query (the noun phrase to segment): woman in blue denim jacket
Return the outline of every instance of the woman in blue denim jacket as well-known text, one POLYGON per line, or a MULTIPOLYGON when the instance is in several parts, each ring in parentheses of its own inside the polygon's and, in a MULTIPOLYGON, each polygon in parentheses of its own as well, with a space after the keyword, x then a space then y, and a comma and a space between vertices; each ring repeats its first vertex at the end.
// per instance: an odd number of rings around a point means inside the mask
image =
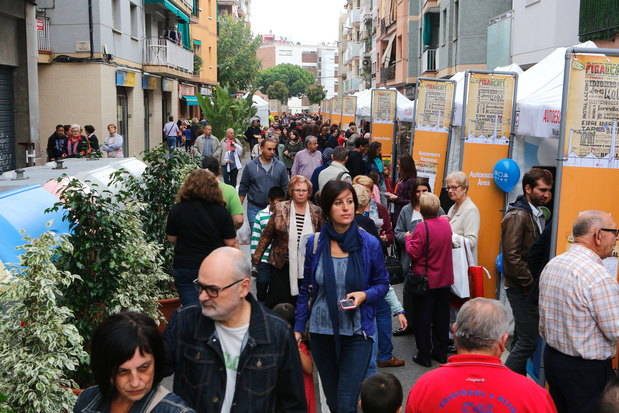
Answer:
POLYGON ((160 384, 165 370, 165 357, 163 339, 154 321, 146 315, 133 312, 124 312, 113 315, 104 321, 94 332, 91 345, 91 366, 97 386, 90 387, 80 394, 73 411, 75 413, 196 413, 180 397, 166 389, 160 384))
POLYGON ((305 331, 309 331, 313 357, 323 385, 330 410, 335 413, 352 413, 357 411, 357 402, 361 384, 366 375, 372 351, 372 337, 375 333, 375 307, 378 301, 384 297, 388 289, 389 279, 384 263, 384 257, 378 239, 358 227, 353 220, 359 203, 351 183, 333 180, 327 183, 321 192, 321 206, 325 222, 317 239, 315 234, 310 236, 307 242, 303 280, 300 288, 295 316, 295 337, 299 340, 305 331))

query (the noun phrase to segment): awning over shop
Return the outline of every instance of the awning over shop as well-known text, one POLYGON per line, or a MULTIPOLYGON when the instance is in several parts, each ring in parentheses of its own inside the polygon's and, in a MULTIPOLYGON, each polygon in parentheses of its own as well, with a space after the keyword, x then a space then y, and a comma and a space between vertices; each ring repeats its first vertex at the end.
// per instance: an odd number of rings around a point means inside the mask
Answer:
POLYGON ((162 5, 172 13, 176 15, 176 16, 184 21, 184 22, 189 23, 190 20, 188 15, 186 14, 168 0, 144 0, 145 5, 146 4, 160 4, 162 5))
POLYGON ((181 97, 185 100, 187 105, 190 106, 196 106, 198 105, 198 101, 197 97, 193 96, 184 95, 181 97))

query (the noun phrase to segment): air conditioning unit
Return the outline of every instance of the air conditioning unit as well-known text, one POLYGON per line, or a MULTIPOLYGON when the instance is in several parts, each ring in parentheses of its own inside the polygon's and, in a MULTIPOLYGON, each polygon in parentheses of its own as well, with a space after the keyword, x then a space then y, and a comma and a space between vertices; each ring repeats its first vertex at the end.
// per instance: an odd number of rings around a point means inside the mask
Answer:
POLYGON ((368 67, 371 66, 371 58, 367 57, 369 58, 364 58, 362 62, 362 64, 364 67, 368 67))

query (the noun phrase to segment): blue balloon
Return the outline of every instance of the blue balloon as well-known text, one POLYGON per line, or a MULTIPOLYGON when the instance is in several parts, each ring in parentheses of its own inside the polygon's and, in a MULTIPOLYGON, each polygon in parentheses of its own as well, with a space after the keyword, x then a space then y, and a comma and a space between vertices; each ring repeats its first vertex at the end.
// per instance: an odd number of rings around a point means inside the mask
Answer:
POLYGON ((499 273, 503 273, 503 254, 501 253, 497 255, 495 262, 496 268, 499 273))
POLYGON ((518 182, 520 178, 520 169, 517 163, 512 159, 506 158, 497 162, 495 166, 494 165, 493 175, 495 183, 499 188, 505 192, 510 192, 518 182))

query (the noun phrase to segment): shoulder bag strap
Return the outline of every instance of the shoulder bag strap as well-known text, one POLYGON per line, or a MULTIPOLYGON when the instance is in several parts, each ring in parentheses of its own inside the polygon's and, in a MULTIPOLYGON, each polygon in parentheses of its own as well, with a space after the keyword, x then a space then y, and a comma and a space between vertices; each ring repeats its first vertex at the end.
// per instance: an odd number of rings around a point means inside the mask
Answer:
POLYGON ((426 231, 426 240, 424 249, 425 261, 425 275, 427 278, 428 272, 428 267, 429 247, 429 229, 426 222, 425 219, 423 223, 426 231))

